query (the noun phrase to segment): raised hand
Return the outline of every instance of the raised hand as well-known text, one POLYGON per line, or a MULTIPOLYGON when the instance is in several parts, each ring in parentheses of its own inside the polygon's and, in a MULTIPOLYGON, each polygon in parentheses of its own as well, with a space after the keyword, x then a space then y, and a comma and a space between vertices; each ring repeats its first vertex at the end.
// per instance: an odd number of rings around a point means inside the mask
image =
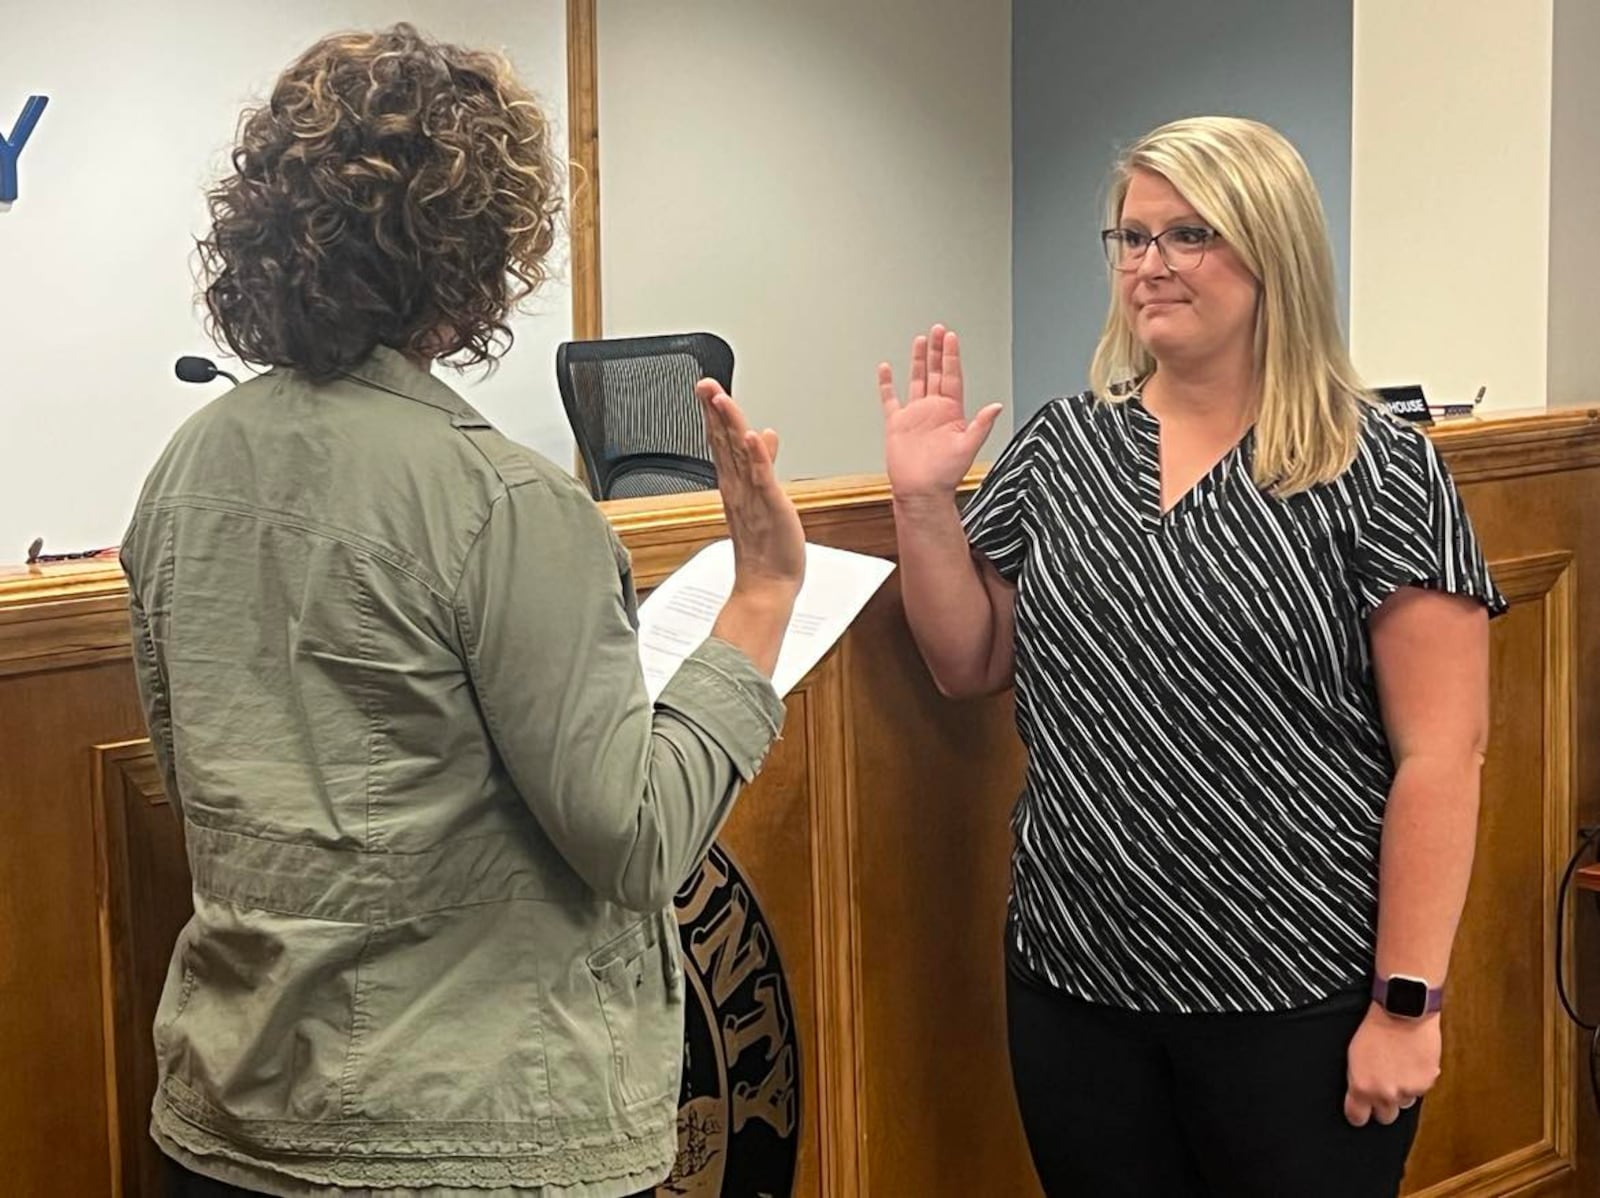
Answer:
POLYGON ((702 407, 735 560, 735 591, 792 601, 803 580, 805 564, 805 536, 797 511, 777 479, 774 466, 779 443, 774 430, 751 431, 736 403, 715 380, 703 379, 695 388, 702 407))
POLYGON ((878 365, 879 394, 884 416, 886 468, 895 498, 901 500, 952 495, 971 467, 1003 407, 999 404, 988 405, 968 420, 965 413, 961 359, 957 334, 935 324, 927 335, 913 339, 908 395, 903 405, 898 397, 889 363, 878 365))

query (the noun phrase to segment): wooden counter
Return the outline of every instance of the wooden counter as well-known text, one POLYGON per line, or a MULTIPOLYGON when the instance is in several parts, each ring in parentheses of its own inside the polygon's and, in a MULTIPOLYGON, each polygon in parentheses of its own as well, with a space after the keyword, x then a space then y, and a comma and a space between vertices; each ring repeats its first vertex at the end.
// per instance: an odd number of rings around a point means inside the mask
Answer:
MULTIPOLYGON (((686 886, 678 911, 713 977, 707 942, 748 965, 744 1012, 722 1009, 741 996, 696 981, 711 1010, 705 1032, 720 1039, 711 1147, 728 1155, 747 1150, 729 1136, 761 1132, 771 1153, 793 1152, 796 1196, 1037 1196, 1011 1098, 1004 1046, 1000 938, 1009 845, 1007 819, 1022 769, 1007 697, 958 705, 938 697, 910 641, 893 577, 836 649, 790 696, 784 739, 739 805, 721 843, 726 855, 686 886)), ((148 1024, 167 949, 187 906, 185 863, 146 747, 130 669, 122 579, 114 568, 91 564, 0 571, 0 1160, 8 1195, 147 1194, 148 1024)), ((1556 886, 1580 823, 1600 820, 1600 457, 1600 412, 1567 411, 1452 425, 1433 434, 1456 475, 1513 610, 1493 625, 1493 719, 1478 863, 1451 978, 1444 1078, 1427 1103, 1407 1192, 1443 1196, 1600 1193, 1600 1131, 1584 1090, 1577 1045, 1554 1000, 1556 886)), ((648 587, 722 532, 716 504, 694 496, 607 505, 648 587)), ((894 530, 883 480, 862 477, 794 487, 810 537, 825 544, 892 555, 894 530)), ((1580 1002, 1600 1004, 1600 931, 1586 904, 1571 904, 1580 1002)), ((721 1192, 701 1143, 679 1192, 707 1196, 721 1192)))

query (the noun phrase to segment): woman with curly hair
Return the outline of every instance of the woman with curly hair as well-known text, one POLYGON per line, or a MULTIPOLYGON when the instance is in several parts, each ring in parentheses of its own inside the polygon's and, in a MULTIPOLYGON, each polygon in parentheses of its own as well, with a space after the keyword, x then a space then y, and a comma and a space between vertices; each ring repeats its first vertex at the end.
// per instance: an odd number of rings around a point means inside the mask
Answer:
POLYGON ((775 435, 750 431, 733 401, 710 381, 700 386, 736 559, 736 585, 713 630, 652 705, 641 675, 626 554, 588 495, 561 469, 502 437, 429 367, 495 362, 511 344, 508 313, 544 279, 562 197, 548 121, 502 58, 433 42, 403 26, 324 39, 286 70, 265 105, 245 115, 228 177, 209 195, 213 227, 201 244, 207 306, 217 338, 266 371, 196 414, 177 433, 150 474, 124 542, 138 682, 167 794, 182 817, 195 909, 175 948, 154 1029, 159 1075, 152 1127, 180 1194, 460 1193, 612 1198, 647 1189, 667 1174, 674 1155, 684 995, 670 902, 776 737, 785 712, 768 681, 804 570, 803 530, 774 476, 775 435))

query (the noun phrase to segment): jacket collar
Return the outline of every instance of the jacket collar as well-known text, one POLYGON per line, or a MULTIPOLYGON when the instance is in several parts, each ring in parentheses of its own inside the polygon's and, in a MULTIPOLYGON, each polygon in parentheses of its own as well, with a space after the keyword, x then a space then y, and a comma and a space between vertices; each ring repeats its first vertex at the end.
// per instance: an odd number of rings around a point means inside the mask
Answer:
POLYGON ((344 372, 345 376, 364 385, 441 410, 451 415, 454 423, 484 424, 483 417, 451 388, 432 373, 417 366, 397 350, 380 344, 363 363, 344 372))

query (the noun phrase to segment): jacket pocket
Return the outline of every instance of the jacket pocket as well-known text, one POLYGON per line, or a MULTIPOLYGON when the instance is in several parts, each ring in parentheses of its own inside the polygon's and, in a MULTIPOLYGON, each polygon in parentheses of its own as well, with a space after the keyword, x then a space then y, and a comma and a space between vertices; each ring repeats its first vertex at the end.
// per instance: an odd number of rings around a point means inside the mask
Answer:
POLYGON ((612 1074, 617 1096, 624 1107, 655 1101, 674 1091, 678 1084, 683 1038, 682 994, 669 980, 669 969, 662 952, 675 950, 675 945, 663 943, 660 917, 648 916, 590 954, 587 960, 612 1048, 612 1074))
POLYGON ((188 1005, 196 984, 193 956, 189 946, 189 928, 186 924, 177 938, 153 1022, 152 1039, 158 1060, 164 1059, 170 1033, 188 1005))

